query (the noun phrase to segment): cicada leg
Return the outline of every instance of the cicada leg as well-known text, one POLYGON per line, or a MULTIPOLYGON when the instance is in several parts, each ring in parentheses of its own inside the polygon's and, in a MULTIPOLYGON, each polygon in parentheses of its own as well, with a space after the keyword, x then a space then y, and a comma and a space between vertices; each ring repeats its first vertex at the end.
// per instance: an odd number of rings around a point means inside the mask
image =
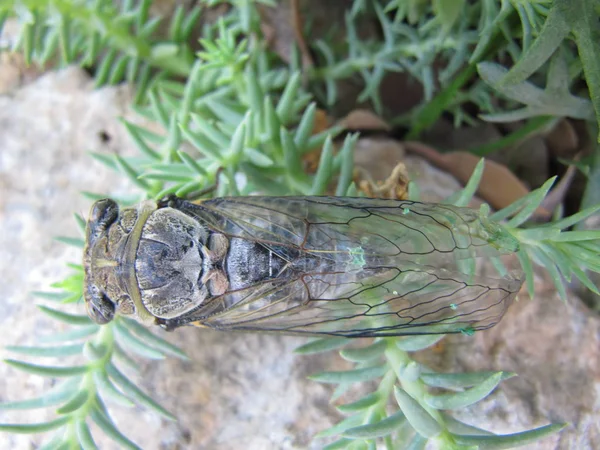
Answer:
POLYGON ((220 181, 220 176, 224 170, 224 167, 219 167, 215 173, 215 183, 203 189, 196 191, 191 192, 186 195, 184 199, 194 203, 199 203, 209 194, 213 192, 217 191, 220 181))

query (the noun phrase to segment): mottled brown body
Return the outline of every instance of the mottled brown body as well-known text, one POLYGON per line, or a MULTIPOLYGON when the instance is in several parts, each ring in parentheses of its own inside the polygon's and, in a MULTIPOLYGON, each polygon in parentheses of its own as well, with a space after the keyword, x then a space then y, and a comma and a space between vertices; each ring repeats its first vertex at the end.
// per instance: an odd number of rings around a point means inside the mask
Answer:
POLYGON ((469 209, 404 201, 323 197, 248 197, 216 199, 195 204, 173 197, 158 203, 150 201, 122 210, 111 200, 101 200, 93 206, 87 228, 87 243, 84 256, 86 304, 91 317, 100 324, 110 321, 116 313, 133 314, 143 321, 174 328, 188 323, 222 329, 276 332, 292 334, 328 334, 352 337, 455 332, 490 327, 498 321, 522 284, 518 276, 478 277, 460 272, 462 262, 517 250, 517 243, 502 228, 469 209))

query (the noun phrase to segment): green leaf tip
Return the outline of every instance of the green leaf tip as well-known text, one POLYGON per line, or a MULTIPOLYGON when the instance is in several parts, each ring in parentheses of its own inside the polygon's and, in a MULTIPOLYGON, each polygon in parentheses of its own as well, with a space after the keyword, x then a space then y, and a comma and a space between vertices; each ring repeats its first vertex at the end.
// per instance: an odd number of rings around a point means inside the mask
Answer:
POLYGON ((422 436, 426 438, 432 438, 440 434, 443 430, 442 426, 413 398, 408 393, 398 386, 394 386, 394 392, 397 402, 408 421, 417 432, 422 436))
POLYGON ((382 377, 385 373, 386 369, 384 366, 377 366, 373 367, 363 368, 345 371, 322 372, 308 376, 310 379, 324 383, 349 383, 362 382, 371 380, 382 377))
POLYGON ((342 347, 348 344, 350 340, 346 338, 319 338, 305 344, 295 349, 295 353, 302 354, 311 354, 322 353, 337 349, 342 347))
POLYGON ((513 253, 519 251, 520 247, 519 241, 512 235, 501 225, 487 218, 487 217, 480 213, 480 218, 482 226, 480 230, 478 230, 482 239, 483 239, 495 248, 502 253, 513 253))
POLYGON ((357 439, 371 439, 390 435, 396 431, 406 420, 403 411, 399 411, 377 422, 375 422, 348 429, 342 433, 342 436, 357 439))
POLYGON ((497 386, 500 382, 503 376, 502 371, 492 375, 483 381, 478 385, 464 391, 460 392, 438 395, 426 394, 424 400, 427 405, 433 408, 442 410, 449 409, 460 409, 476 403, 491 393, 497 386))
POLYGON ((5 432, 17 434, 35 434, 50 431, 66 425, 69 421, 69 416, 64 416, 51 421, 39 423, 25 424, 12 424, 0 423, 0 432, 5 432))
POLYGON ((568 424, 551 424, 531 430, 523 432, 505 435, 493 435, 489 436, 471 435, 452 435, 455 442, 460 445, 469 446, 475 446, 480 450, 499 450, 515 448, 539 441, 539 440, 558 432, 565 428, 568 424))

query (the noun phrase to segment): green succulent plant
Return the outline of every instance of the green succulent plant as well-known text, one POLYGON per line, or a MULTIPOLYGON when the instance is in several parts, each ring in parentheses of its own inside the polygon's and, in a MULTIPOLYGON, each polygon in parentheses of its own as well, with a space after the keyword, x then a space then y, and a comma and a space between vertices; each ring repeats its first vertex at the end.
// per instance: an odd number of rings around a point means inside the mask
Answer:
MULTIPOLYGON (((17 20, 21 31, 13 47, 30 63, 58 65, 76 64, 93 70, 97 86, 126 82, 136 86, 135 111, 163 128, 161 133, 122 121, 140 152, 136 157, 91 155, 129 179, 139 188, 135 196, 120 200, 125 204, 174 193, 182 197, 216 184, 214 195, 282 194, 319 195, 335 184, 335 195, 355 195, 352 152, 357 135, 347 135, 337 152, 333 140, 341 131, 337 126, 313 135, 317 104, 334 105, 339 96, 337 80, 359 80, 364 88, 358 101, 369 101, 377 111, 384 111, 378 86, 389 71, 407 72, 423 84, 424 102, 397 122, 407 125, 413 138, 433 124, 445 111, 453 114, 456 124, 475 121, 464 106, 474 102, 490 121, 526 120, 526 125, 491 146, 471 149, 481 155, 514 142, 564 116, 585 120, 596 131, 600 114, 600 62, 597 0, 486 0, 479 2, 432 0, 355 0, 345 16, 345 41, 319 39, 313 44, 319 64, 301 73, 299 52, 294 50, 290 64, 285 64, 269 51, 261 35, 256 1, 236 1, 216 22, 202 24, 198 50, 192 38, 204 8, 226 2, 204 1, 189 9, 177 6, 165 28, 160 18, 150 15, 151 0, 117 2, 110 0, 11 0, 0 3, 0 27, 7 20, 17 20), (355 24, 363 16, 375 17, 381 29, 381 37, 361 39, 355 24), (322 147, 317 173, 307 173, 302 157, 322 147), (505 96, 508 112, 493 111, 491 98, 505 96), (509 70, 496 62, 506 54, 514 63, 509 70), (435 61, 447 61, 442 71, 433 70, 435 61), (539 73, 545 75, 546 87, 537 87, 539 73)), ((435 344, 442 336, 380 338, 362 348, 345 348, 348 339, 317 339, 297 349, 303 355, 340 349, 341 356, 355 365, 349 371, 316 373, 313 380, 337 385, 333 398, 338 398, 353 383, 379 380, 376 389, 357 401, 337 407, 347 418, 319 435, 332 441, 326 448, 373 448, 381 442, 387 448, 418 449, 433 441, 441 448, 512 448, 544 437, 564 426, 557 424, 502 437, 455 420, 447 411, 466 407, 488 396, 500 382, 514 374, 503 372, 447 374, 425 370, 410 354, 435 344)), ((112 421, 105 403, 145 406, 168 420, 176 419, 124 374, 121 366, 131 364, 130 353, 156 360, 165 356, 186 358, 185 353, 134 321, 122 317, 100 328, 83 315, 64 312, 60 305, 80 301, 84 276, 80 264, 72 264, 72 275, 54 285, 54 291, 35 293, 45 301, 39 311, 72 327, 40 347, 9 346, 8 350, 36 361, 6 360, 11 366, 29 373, 62 379, 56 386, 38 398, 1 404, 0 409, 56 408, 56 418, 43 423, 0 424, 0 431, 15 433, 53 432, 44 448, 97 448, 89 428, 91 421, 123 448, 138 448, 112 421), (80 364, 52 366, 37 363, 42 357, 80 357, 80 364)), ((519 258, 525 273, 529 295, 533 296, 533 265, 545 267, 562 297, 566 298, 565 282, 575 277, 597 295, 599 291, 586 272, 600 272, 600 232, 576 229, 577 225, 600 210, 597 197, 589 190, 580 213, 541 225, 529 221, 555 181, 551 180, 510 206, 489 216, 520 242, 519 258)), ((466 187, 446 202, 466 206, 476 189, 484 167, 481 162, 466 187)), ((590 190, 597 185, 600 164, 597 156, 580 164, 588 173, 590 190)), ((67 244, 82 247, 82 238, 61 238, 67 244)), ((94 200, 104 194, 84 193, 94 200)), ((84 218, 75 216, 83 230, 84 218)))

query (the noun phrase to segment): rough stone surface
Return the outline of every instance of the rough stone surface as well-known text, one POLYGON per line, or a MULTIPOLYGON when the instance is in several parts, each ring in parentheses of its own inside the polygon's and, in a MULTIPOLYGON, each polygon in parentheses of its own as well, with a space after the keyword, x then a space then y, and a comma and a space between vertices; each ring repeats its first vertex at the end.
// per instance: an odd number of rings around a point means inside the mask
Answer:
POLYGON ((570 424, 561 433, 526 447, 533 450, 568 449, 600 449, 600 404, 598 394, 600 386, 600 357, 597 350, 600 343, 600 321, 581 301, 573 296, 567 304, 561 301, 548 280, 539 279, 535 300, 531 300, 525 295, 509 309, 501 324, 485 332, 478 333, 472 338, 457 336, 446 337, 443 351, 430 352, 420 355, 420 360, 432 367, 443 372, 457 372, 495 370, 515 372, 518 376, 503 382, 500 388, 489 397, 468 410, 461 411, 454 416, 468 423, 501 434, 512 433, 545 425, 552 422, 570 424))
MULTIPOLYGON (((78 236, 78 230, 72 215, 77 211, 86 217, 90 202, 78 194, 83 190, 121 195, 131 190, 131 185, 85 154, 89 150, 108 153, 133 154, 133 145, 117 120, 118 116, 135 117, 128 109, 130 91, 123 87, 94 90, 88 77, 77 69, 51 73, 0 98, 0 230, 0 284, 3 288, 3 300, 0 304, 0 325, 4 331, 1 345, 19 345, 43 342, 46 335, 64 327, 38 312, 29 291, 46 289, 69 273, 64 263, 80 261, 80 252, 52 240, 55 235, 78 236)), ((186 350, 192 362, 172 360, 140 362, 141 375, 131 375, 135 380, 181 419, 178 423, 170 423, 143 409, 112 408, 116 422, 143 449, 186 448, 251 449, 308 447, 315 433, 335 423, 341 417, 327 404, 331 388, 306 380, 309 373, 341 367, 345 364, 334 354, 323 357, 297 357, 291 351, 305 341, 301 339, 224 333, 187 329, 170 334, 168 338, 186 350)), ((0 364, 0 401, 13 401, 37 396, 53 384, 50 380, 22 373, 4 364, 0 364)), ((40 422, 54 417, 51 410, 0 412, 0 422, 40 422)), ((40 439, 27 436, 1 435, 0 448, 25 449, 40 439)), ((97 443, 102 449, 119 448, 97 431, 97 443)), ((3 358, 16 356, 3 350, 3 358)), ((73 306, 81 313, 84 305, 73 306)), ((49 363, 38 358, 37 363, 49 363)))
MULTIPOLYGON (((54 241, 53 235, 78 236, 78 231, 72 213, 86 214, 90 203, 77 193, 82 190, 102 192, 111 189, 117 192, 127 189, 127 183, 92 160, 86 151, 120 151, 124 145, 131 147, 116 118, 126 112, 128 90, 123 87, 94 92, 88 78, 81 70, 71 70, 50 74, 0 97, 0 230, 0 284, 2 288, 2 300, 0 304, 0 325, 4 331, 1 345, 22 345, 42 341, 50 331, 62 328, 60 324, 47 318, 37 310, 30 291, 47 290, 50 284, 63 278, 69 272, 64 263, 80 261, 80 252, 54 241), (103 142, 99 137, 102 130, 111 137, 110 143, 103 142)), ((0 401, 24 399, 35 396, 52 384, 49 380, 20 373, 4 364, 0 364, 0 401)), ((39 422, 52 416, 46 410, 2 413, 2 422, 24 421, 39 422)), ((10 436, 6 448, 28 448, 29 436, 10 436)), ((16 356, 3 351, 2 357, 16 356)), ((6 442, 3 434, 0 444, 6 442)))
MULTIPOLYGON (((86 214, 90 203, 77 193, 82 190, 124 194, 131 186, 86 155, 87 150, 130 154, 133 146, 116 118, 122 115, 134 117, 128 110, 130 94, 126 88, 110 88, 94 91, 88 78, 76 68, 49 74, 0 97, 0 231, 0 283, 3 295, 0 307, 1 344, 30 344, 62 326, 38 313, 29 291, 43 289, 69 272, 63 263, 79 261, 79 252, 52 241, 52 236, 78 234, 72 212, 86 214)), ((171 359, 139 362, 139 374, 131 378, 181 419, 177 423, 169 422, 144 409, 111 407, 116 423, 143 449, 288 449, 321 448, 322 442, 310 443, 314 434, 341 419, 329 402, 331 388, 306 380, 308 373, 349 367, 334 353, 316 357, 298 357, 291 352, 303 339, 185 329, 168 335, 169 340, 181 346, 192 359, 187 362, 171 359)), ((566 306, 557 300, 545 277, 539 277, 535 302, 524 299, 513 306, 504 321, 491 331, 479 333, 473 338, 455 337, 444 341, 443 352, 429 352, 421 356, 429 365, 445 370, 477 370, 502 369, 518 371, 519 377, 505 382, 488 400, 461 414, 464 420, 500 432, 512 432, 554 421, 569 421, 573 425, 560 435, 528 447, 532 449, 599 448, 599 319, 579 305, 574 295, 566 306)), ((27 399, 44 392, 53 382, 0 365, 0 401, 27 399)), ((451 178, 415 158, 406 159, 410 175, 418 175, 421 190, 430 201, 445 195, 457 187, 451 178)), ((21 412, 0 411, 1 422, 37 422, 54 417, 51 409, 21 412)), ((1 435, 0 449, 31 449, 40 439, 27 436, 1 435)), ((94 428, 92 429, 101 449, 119 448, 94 428)), ((15 356, 3 351, 2 357, 15 356)))

